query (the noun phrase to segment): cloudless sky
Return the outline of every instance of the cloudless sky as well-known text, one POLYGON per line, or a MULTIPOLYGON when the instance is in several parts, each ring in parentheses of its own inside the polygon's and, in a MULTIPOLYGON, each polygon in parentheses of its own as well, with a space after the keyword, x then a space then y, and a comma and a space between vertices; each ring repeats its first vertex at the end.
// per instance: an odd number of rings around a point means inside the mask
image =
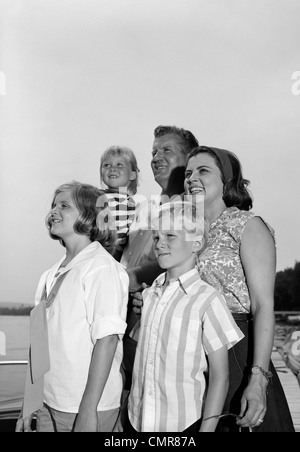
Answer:
POLYGON ((225 148, 237 154, 242 163, 245 177, 251 180, 250 188, 254 197, 254 211, 262 216, 276 231, 278 254, 277 271, 293 266, 300 259, 299 214, 300 169, 300 97, 293 87, 293 74, 300 70, 300 0, 0 0, 0 81, 5 74, 5 93, 0 88, 0 302, 15 302, 32 303, 39 276, 63 255, 63 247, 49 238, 44 223, 54 191, 60 184, 73 180, 99 185, 99 161, 101 154, 108 146, 118 144, 130 147, 136 154, 141 172, 140 194, 159 194, 159 187, 153 180, 150 164, 154 128, 160 124, 176 125, 191 130, 202 144, 225 148))

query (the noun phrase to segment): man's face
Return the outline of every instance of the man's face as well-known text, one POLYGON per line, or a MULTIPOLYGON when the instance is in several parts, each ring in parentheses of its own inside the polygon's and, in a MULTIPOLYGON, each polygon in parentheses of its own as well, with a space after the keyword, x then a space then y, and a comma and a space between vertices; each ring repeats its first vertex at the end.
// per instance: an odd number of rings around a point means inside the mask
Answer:
POLYGON ((184 152, 181 138, 179 136, 169 133, 155 139, 153 145, 152 158, 151 165, 155 180, 163 189, 167 188, 170 176, 173 170, 178 167, 186 167, 187 157, 184 152))

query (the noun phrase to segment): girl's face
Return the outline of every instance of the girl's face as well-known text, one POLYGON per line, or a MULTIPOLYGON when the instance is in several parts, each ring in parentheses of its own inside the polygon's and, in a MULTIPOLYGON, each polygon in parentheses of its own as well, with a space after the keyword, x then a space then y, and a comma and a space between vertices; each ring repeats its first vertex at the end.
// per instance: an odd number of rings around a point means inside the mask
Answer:
POLYGON ((223 197, 223 184, 221 172, 214 159, 212 156, 206 153, 201 153, 189 159, 186 168, 184 185, 186 194, 197 195, 204 195, 204 200, 205 206, 212 205, 216 202, 220 202, 223 197))
POLYGON ((131 165, 125 156, 109 155, 103 162, 100 169, 101 173, 101 177, 102 181, 106 184, 108 188, 114 189, 118 189, 122 187, 129 188, 130 182, 136 179, 136 172, 132 170, 131 165))
POLYGON ((49 215, 50 230, 52 234, 60 238, 65 240, 71 236, 76 234, 74 230, 74 225, 78 218, 80 213, 75 204, 72 195, 72 191, 63 191, 58 194, 55 198, 52 207, 52 209, 49 215))

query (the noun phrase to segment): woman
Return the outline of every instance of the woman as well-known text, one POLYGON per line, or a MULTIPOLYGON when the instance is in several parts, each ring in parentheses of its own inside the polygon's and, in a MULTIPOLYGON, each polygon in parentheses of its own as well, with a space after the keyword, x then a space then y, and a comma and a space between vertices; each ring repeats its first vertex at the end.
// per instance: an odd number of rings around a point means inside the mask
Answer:
POLYGON ((223 412, 233 412, 241 417, 236 424, 233 417, 223 418, 219 425, 220 431, 234 431, 241 427, 250 427, 259 432, 293 432, 294 428, 284 393, 273 365, 270 360, 272 351, 274 334, 274 287, 276 271, 276 254, 273 230, 262 219, 251 212, 252 200, 247 188, 249 182, 243 178, 240 163, 235 155, 224 150, 202 146, 194 149, 189 155, 186 170, 185 189, 187 194, 204 196, 205 219, 209 224, 209 230, 207 246, 199 258, 198 269, 201 277, 223 294, 236 322, 246 337, 230 351, 230 387, 223 412))

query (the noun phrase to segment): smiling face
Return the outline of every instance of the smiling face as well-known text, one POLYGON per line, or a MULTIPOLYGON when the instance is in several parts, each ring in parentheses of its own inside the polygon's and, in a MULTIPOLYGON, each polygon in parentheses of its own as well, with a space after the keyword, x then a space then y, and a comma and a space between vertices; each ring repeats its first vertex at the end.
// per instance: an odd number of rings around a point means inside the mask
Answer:
POLYGON ((198 195, 204 195, 204 200, 205 208, 212 206, 223 204, 223 185, 221 172, 214 158, 210 155, 206 153, 200 153, 190 158, 187 164, 185 176, 185 191, 187 194, 198 195))
POLYGON ((195 267, 196 257, 195 252, 199 244, 195 241, 187 240, 187 234, 184 229, 176 230, 171 226, 169 230, 154 230, 153 235, 154 247, 157 260, 161 268, 166 269, 168 274, 169 279, 178 277, 195 267))
POLYGON ((181 140, 181 138, 174 134, 171 133, 155 138, 153 145, 152 158, 151 165, 155 180, 163 189, 167 188, 171 173, 176 168, 181 167, 185 167, 187 159, 187 157, 184 152, 181 140))
POLYGON ((75 222, 78 220, 80 213, 75 204, 72 195, 72 191, 63 191, 58 193, 53 202, 51 211, 48 218, 48 222, 50 229, 51 234, 60 238, 64 241, 75 234, 74 227, 75 222))
POLYGON ((128 188, 131 182, 131 181, 135 180, 137 175, 135 171, 132 171, 131 165, 125 156, 119 155, 108 155, 102 163, 100 171, 101 171, 101 177, 102 181, 106 184, 108 188, 114 189, 118 189, 122 187, 128 188))

